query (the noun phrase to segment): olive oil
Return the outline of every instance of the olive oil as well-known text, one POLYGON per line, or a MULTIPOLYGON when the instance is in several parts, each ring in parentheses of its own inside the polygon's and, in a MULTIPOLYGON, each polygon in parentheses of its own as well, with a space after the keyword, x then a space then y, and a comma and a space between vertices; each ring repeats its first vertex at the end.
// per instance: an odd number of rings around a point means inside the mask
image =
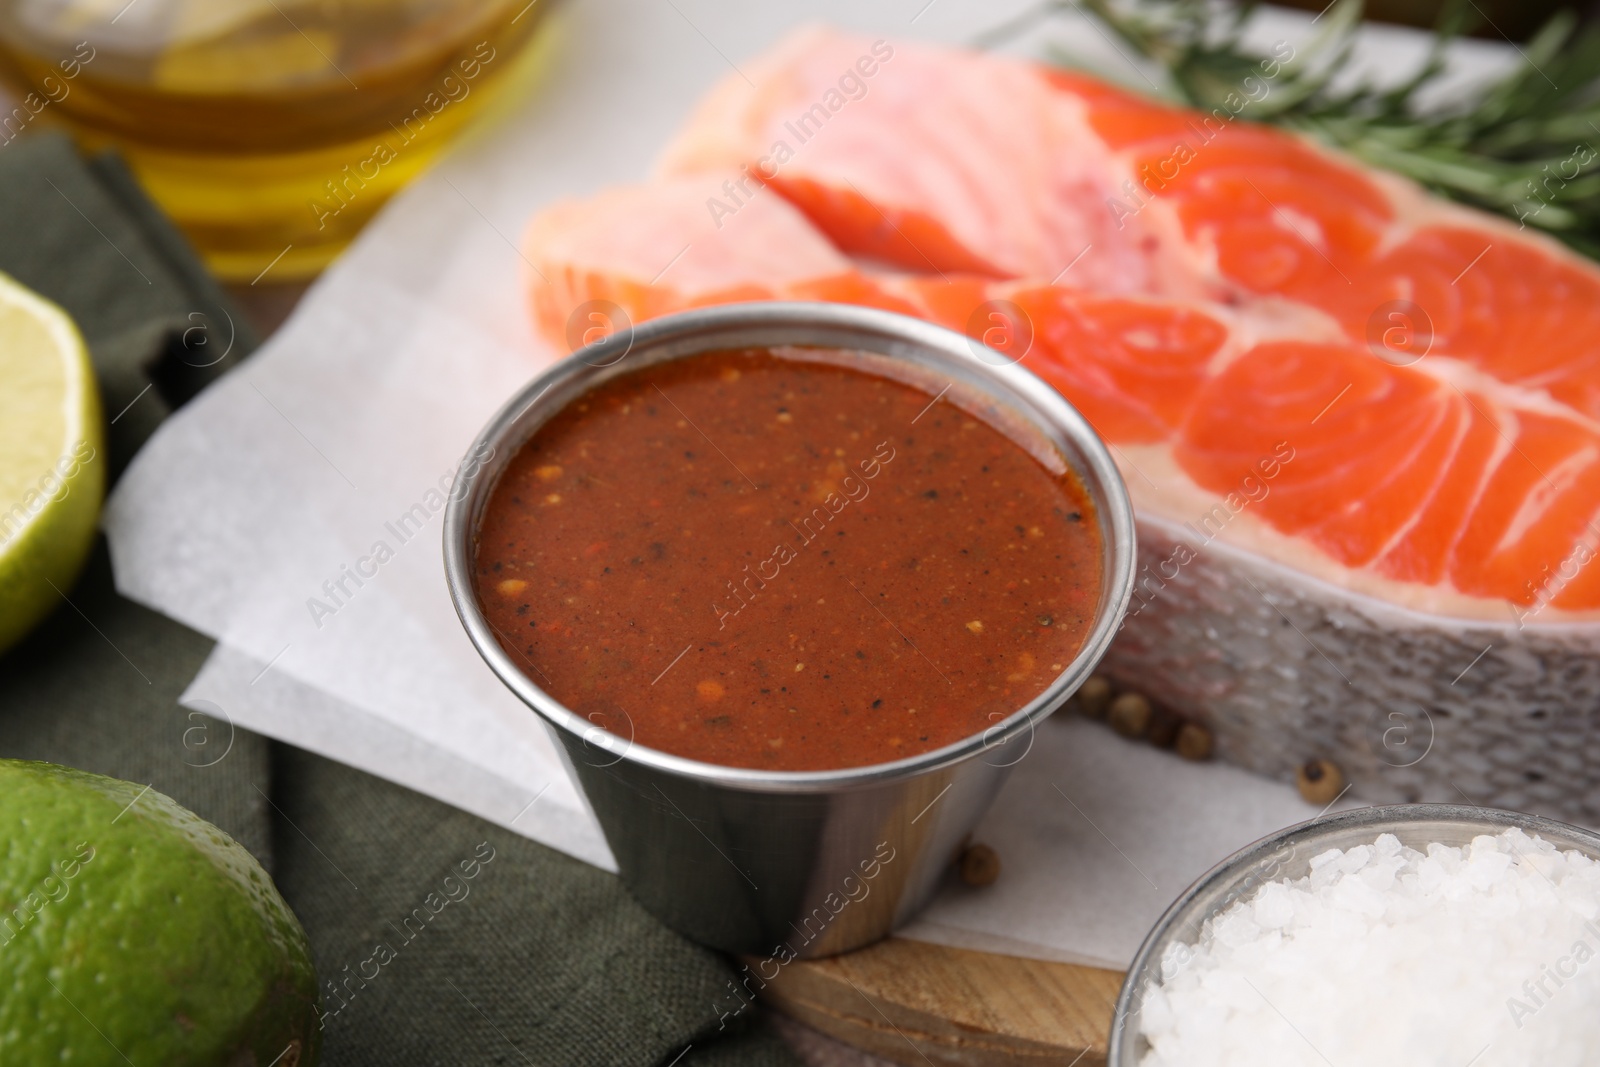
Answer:
POLYGON ((419 172, 504 88, 526 82, 539 57, 531 47, 549 0, 135 0, 0 0, 0 71, 22 103, 0 122, 0 144, 32 124, 64 123, 88 149, 110 146, 120 150, 147 191, 174 218, 218 274, 232 280, 304 278, 322 269, 389 197, 419 172))

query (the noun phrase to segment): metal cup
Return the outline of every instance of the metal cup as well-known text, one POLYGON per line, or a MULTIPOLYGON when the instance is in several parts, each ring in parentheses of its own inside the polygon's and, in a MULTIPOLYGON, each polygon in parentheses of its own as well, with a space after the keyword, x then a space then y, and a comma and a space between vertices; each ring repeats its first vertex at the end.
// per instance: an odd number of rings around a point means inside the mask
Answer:
POLYGON ((1000 353, 951 331, 908 317, 872 309, 821 303, 749 303, 686 312, 624 329, 558 363, 530 383, 488 423, 468 454, 444 520, 445 570, 453 602, 473 644, 502 681, 545 721, 606 836, 625 884, 640 902, 666 924, 697 942, 728 951, 789 959, 841 953, 878 940, 915 915, 930 899, 959 847, 1031 744, 1032 730, 1070 697, 1102 657, 1131 599, 1136 538, 1128 494, 1108 450, 1083 417, 1047 385, 1000 353), (498 643, 476 600, 473 559, 481 514, 504 467, 535 431, 564 406, 605 381, 653 363, 720 349, 814 345, 863 353, 862 368, 918 383, 995 425, 1042 460, 1074 470, 1092 499, 1103 543, 1103 589, 1091 629, 1079 653, 1040 696, 981 733, 935 751, 887 763, 827 771, 779 772, 708 764, 648 748, 594 726, 543 690, 498 643))

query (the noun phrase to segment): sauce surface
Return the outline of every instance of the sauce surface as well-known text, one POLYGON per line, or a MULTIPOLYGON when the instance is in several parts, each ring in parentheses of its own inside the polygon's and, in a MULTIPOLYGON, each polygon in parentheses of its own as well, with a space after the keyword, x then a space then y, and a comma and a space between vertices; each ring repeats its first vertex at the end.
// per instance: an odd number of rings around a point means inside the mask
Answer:
POLYGON ((774 770, 836 769, 886 762, 935 749, 986 730, 1041 693, 1071 660, 1087 636, 1103 582, 1100 537, 1089 497, 1074 475, 1057 475, 989 424, 917 387, 842 365, 757 349, 706 354, 643 368, 586 392, 539 429, 510 462, 484 511, 475 558, 476 594, 503 647, 535 681, 574 712, 633 743, 716 764, 774 770))

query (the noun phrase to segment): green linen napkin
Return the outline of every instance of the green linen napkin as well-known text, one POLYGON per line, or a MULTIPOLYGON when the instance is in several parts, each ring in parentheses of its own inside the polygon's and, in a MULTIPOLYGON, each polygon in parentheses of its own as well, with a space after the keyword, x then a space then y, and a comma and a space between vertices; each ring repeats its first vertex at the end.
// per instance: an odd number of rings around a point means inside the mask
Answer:
MULTIPOLYGON (((324 1064, 333 1067, 406 1064, 647 1065, 793 1065, 795 1058, 753 1014, 723 1030, 719 1013, 734 972, 725 961, 668 931, 644 912, 611 876, 430 798, 179 707, 178 696, 211 650, 211 640, 116 595, 104 543, 55 615, 0 661, 0 756, 48 760, 151 785, 228 831, 263 861, 311 937, 324 992, 324 1064)), ((65 137, 32 134, 0 149, 0 269, 64 306, 78 322, 91 348, 108 420, 108 463, 113 478, 169 413, 250 353, 257 343, 246 322, 113 156, 82 161, 65 137)))

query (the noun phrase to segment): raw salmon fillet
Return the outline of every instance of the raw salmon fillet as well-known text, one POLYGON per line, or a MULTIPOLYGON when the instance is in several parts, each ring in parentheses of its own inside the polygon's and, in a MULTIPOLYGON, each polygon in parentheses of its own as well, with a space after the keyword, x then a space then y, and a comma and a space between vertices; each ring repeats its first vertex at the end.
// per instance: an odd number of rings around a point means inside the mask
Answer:
MULTIPOLYGON (((1402 696, 1432 722, 1476 689, 1449 681, 1470 660, 1495 702, 1562 700, 1553 670, 1600 696, 1592 629, 1561 629, 1600 619, 1600 568, 1585 567, 1600 541, 1600 269, 1556 245, 1220 108, 1209 115, 1156 103, 1088 79, 1009 59, 814 29, 799 31, 713 89, 664 152, 651 182, 550 208, 531 223, 524 245, 537 327, 564 351, 574 346, 572 313, 587 301, 610 301, 628 321, 727 300, 825 300, 890 308, 990 341, 994 331, 1084 414, 1112 446, 1141 517, 1141 574, 1133 612, 1111 660, 1165 701, 1222 727, 1222 754, 1265 770, 1307 758, 1307 736, 1342 754, 1352 777, 1400 765, 1346 730, 1350 701, 1402 696), (1358 693, 1351 676, 1374 666, 1370 648, 1338 660, 1370 635, 1427 664, 1428 681, 1358 693), (1282 639, 1302 643, 1295 670, 1276 652, 1248 685, 1216 665, 1282 639), (1294 733, 1262 731, 1262 692, 1309 709, 1294 733), (1516 670, 1477 663, 1497 643, 1526 658, 1516 670)), ((1491 782, 1483 766, 1455 764, 1451 772, 1501 800, 1540 802, 1539 781, 1491 782)))
POLYGON ((1080 266, 1097 290, 1142 292, 1152 286, 1156 247, 1119 228, 1104 206, 1111 151, 1086 125, 1086 115, 1028 67, 980 56, 857 39, 817 29, 797 33, 748 70, 757 90, 738 77, 715 88, 659 162, 666 175, 726 171, 764 183, 802 211, 842 252, 921 273, 977 273, 999 278, 1030 276, 1055 278, 1089 245, 1099 242, 1106 253, 1080 266))

